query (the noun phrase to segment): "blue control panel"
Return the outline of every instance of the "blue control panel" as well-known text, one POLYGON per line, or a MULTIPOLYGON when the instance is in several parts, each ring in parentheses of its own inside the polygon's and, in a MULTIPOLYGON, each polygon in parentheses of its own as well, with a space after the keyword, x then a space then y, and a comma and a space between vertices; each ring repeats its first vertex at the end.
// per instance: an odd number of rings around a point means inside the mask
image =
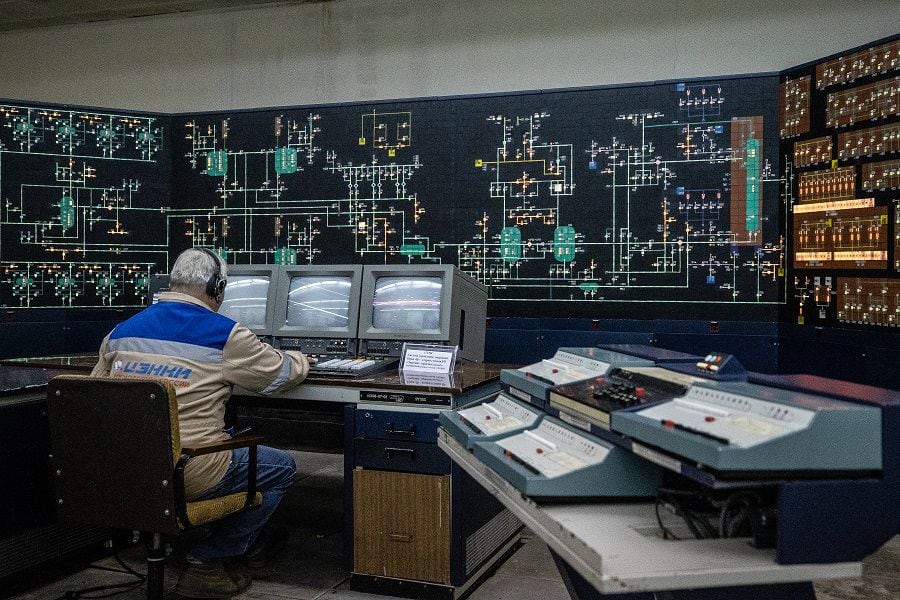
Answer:
POLYGON ((627 366, 653 366, 653 361, 627 354, 596 348, 559 348, 553 357, 518 369, 506 369, 501 372, 501 382, 510 394, 544 409, 548 406, 550 390, 556 386, 605 375, 613 368, 627 366))
POLYGON ((809 393, 779 389, 743 382, 724 382, 711 385, 704 382, 691 387, 684 396, 643 408, 612 412, 611 429, 653 447, 661 449, 714 471, 765 474, 880 470, 882 465, 882 434, 881 411, 876 407, 851 403, 809 393))
POLYGON ((528 404, 515 400, 501 391, 493 400, 454 411, 442 411, 439 417, 440 425, 468 450, 471 450, 476 442, 492 440, 515 433, 534 426, 543 418, 543 413, 528 404))
POLYGON ((525 494, 533 498, 616 497, 635 497, 654 496, 661 481, 660 468, 622 448, 577 430, 548 415, 537 426, 493 441, 476 442, 473 449, 474 455, 525 494))

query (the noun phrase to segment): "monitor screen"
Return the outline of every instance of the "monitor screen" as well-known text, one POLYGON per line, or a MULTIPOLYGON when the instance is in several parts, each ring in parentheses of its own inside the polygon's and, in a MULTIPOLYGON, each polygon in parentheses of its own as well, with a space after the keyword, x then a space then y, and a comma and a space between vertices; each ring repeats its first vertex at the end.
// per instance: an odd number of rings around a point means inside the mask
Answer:
POLYGON ((383 276, 376 279, 374 287, 372 326, 379 329, 390 330, 435 330, 440 328, 441 298, 443 283, 442 277, 416 276, 383 276))
POLYGON ((234 275, 228 277, 228 282, 224 294, 224 298, 219 313, 232 319, 251 329, 264 329, 266 325, 266 316, 267 298, 270 281, 269 275, 234 275))
POLYGON ((336 275, 291 277, 284 325, 310 329, 338 328, 349 329, 350 298, 352 289, 352 277, 336 275))

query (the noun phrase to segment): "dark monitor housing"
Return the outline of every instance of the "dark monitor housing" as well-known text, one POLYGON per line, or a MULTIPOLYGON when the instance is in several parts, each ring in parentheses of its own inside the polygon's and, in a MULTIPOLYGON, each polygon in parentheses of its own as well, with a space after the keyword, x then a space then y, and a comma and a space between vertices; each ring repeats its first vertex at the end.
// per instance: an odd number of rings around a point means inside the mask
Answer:
POLYGON ((321 355, 355 356, 357 352, 357 335, 361 282, 363 269, 361 265, 292 265, 282 267, 276 297, 273 330, 276 347, 288 350, 298 350, 306 354, 321 355))
POLYGON ((157 303, 161 293, 169 291, 169 274, 155 274, 150 277, 147 301, 148 306, 157 303))
POLYGON ((272 332, 275 296, 280 267, 275 265, 227 265, 227 284, 222 305, 218 312, 242 324, 261 337, 271 336, 272 332))
POLYGON ((483 361, 484 354, 486 313, 488 292, 486 287, 452 265, 417 265, 364 266, 359 321, 360 353, 369 356, 401 356, 403 342, 451 345, 460 347, 457 357, 478 362, 483 361))

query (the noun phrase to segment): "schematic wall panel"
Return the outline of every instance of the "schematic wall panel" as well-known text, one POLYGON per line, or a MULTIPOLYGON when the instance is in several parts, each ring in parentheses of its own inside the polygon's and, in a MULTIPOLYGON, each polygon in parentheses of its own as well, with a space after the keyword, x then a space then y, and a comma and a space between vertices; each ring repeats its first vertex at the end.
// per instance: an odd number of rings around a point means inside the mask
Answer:
MULTIPOLYGON (((875 156, 900 151, 900 123, 885 125, 842 133, 838 134, 838 159, 845 159, 875 156)), ((802 166, 797 164, 795 155, 795 165, 802 166)))
POLYGON ((813 202, 827 200, 841 200, 854 198, 856 193, 856 169, 852 167, 842 167, 833 169, 807 172, 799 175, 798 196, 799 202, 813 202))
POLYGON ((900 324, 900 280, 893 279, 843 278, 838 282, 838 321, 857 324, 896 327, 900 324))
POLYGON ((775 165, 777 77, 751 77, 713 81, 486 96, 189 115, 179 119, 184 136, 173 136, 176 195, 165 219, 173 253, 193 244, 219 249, 234 263, 275 262, 275 253, 289 248, 296 263, 451 263, 489 286, 491 315, 543 316, 559 314, 547 301, 565 301, 569 316, 713 317, 719 310, 730 319, 774 319, 784 301, 784 216, 776 194, 779 178, 775 165))
POLYGON ((825 123, 827 127, 840 127, 852 125, 856 123, 896 116, 900 113, 900 77, 895 77, 890 79, 869 84, 865 84, 848 90, 829 94, 827 98, 826 119, 825 123))
POLYGON ((900 160, 893 160, 876 163, 868 163, 862 166, 862 189, 868 192, 894 190, 900 187, 900 160))
POLYGON ((808 132, 810 127, 810 84, 811 78, 808 74, 795 79, 784 79, 779 88, 780 138, 786 138, 797 136, 808 132))
POLYGON ((807 213, 796 215, 794 221, 794 246, 796 250, 794 257, 794 266, 800 268, 838 268, 883 269, 887 267, 888 251, 888 223, 886 206, 868 208, 807 213))
POLYGON ((816 66, 816 88, 821 90, 834 85, 852 83, 862 77, 885 75, 900 69, 900 40, 893 40, 883 44, 871 47, 823 62, 816 66))
POLYGON ((133 115, 88 109, 79 110, 14 103, 0 104, 0 306, 15 308, 76 307, 124 307, 144 305, 150 274, 168 266, 165 211, 170 199, 170 163, 167 136, 167 118, 148 115, 133 115))
POLYGON ((731 147, 736 149, 736 160, 731 162, 731 205, 730 216, 731 230, 735 235, 738 244, 757 244, 763 216, 762 175, 763 158, 762 154, 763 130, 763 117, 750 118, 733 118, 731 126, 731 147))
POLYGON ((782 141, 781 152, 785 185, 782 193, 788 205, 792 247, 791 273, 787 309, 782 318, 802 324, 883 327, 896 327, 895 305, 888 292, 897 285, 900 268, 900 224, 896 221, 897 193, 900 182, 900 42, 897 37, 821 60, 817 65, 798 67, 783 74, 782 90, 807 77, 815 77, 815 88, 809 91, 809 130, 782 141))
POLYGON ((831 162, 832 156, 832 143, 831 136, 825 136, 804 141, 799 141, 794 144, 793 163, 795 167, 803 167, 831 162))

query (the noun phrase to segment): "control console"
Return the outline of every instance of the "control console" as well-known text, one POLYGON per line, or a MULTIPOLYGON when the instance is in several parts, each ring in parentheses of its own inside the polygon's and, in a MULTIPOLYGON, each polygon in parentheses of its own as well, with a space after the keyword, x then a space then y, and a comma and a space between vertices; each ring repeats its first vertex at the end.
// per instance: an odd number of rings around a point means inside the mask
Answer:
POLYGON ((690 386, 702 379, 671 371, 660 367, 614 368, 608 375, 563 385, 553 388, 550 393, 550 407, 559 411, 564 421, 566 417, 585 420, 590 424, 609 430, 610 413, 614 411, 667 400, 684 395, 690 386))
POLYGON ((362 377, 397 368, 400 359, 387 357, 350 357, 348 358, 332 358, 323 360, 310 366, 310 374, 328 376, 353 377, 362 377))
POLYGON ((442 411, 439 417, 440 424, 459 442, 465 446, 467 450, 471 450, 476 442, 496 439, 532 427, 543 417, 543 413, 526 404, 516 400, 501 392, 491 401, 478 404, 456 411, 442 411))
POLYGON ((275 337, 275 347, 285 350, 297 351, 320 358, 340 356, 354 356, 356 352, 356 340, 345 338, 315 338, 293 337, 275 337))
POLYGON ((542 408, 547 408, 551 389, 560 385, 606 375, 612 368, 625 365, 634 366, 652 366, 653 361, 625 354, 597 348, 560 348, 553 357, 518 369, 509 369, 501 371, 501 382, 510 394, 542 408))
POLYGON ((635 497, 655 495, 660 481, 660 468, 622 448, 580 432, 558 420, 548 416, 543 418, 536 427, 490 441, 475 442, 473 449, 474 455, 522 492, 531 497, 548 500, 581 497, 635 497))
POLYGON ((742 382, 724 382, 715 384, 702 383, 693 386, 681 397, 646 407, 612 412, 611 430, 690 461, 723 476, 772 476, 783 474, 816 476, 826 472, 833 476, 842 472, 876 471, 881 469, 881 413, 877 407, 851 403, 806 393, 779 389, 742 382))

